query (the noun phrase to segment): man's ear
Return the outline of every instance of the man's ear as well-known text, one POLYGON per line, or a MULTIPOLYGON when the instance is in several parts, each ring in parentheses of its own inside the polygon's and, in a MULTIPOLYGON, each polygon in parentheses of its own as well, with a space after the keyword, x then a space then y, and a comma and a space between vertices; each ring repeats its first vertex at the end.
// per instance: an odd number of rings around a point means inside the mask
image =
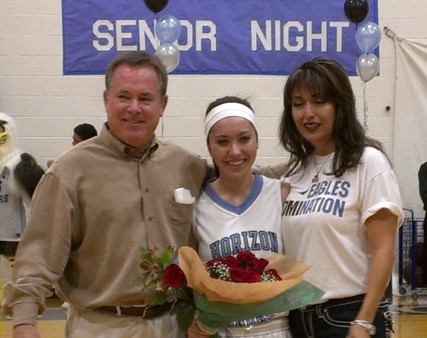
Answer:
POLYGON ((162 99, 161 98, 162 102, 161 101, 162 108, 162 112, 161 116, 163 116, 163 113, 166 108, 166 107, 168 103, 168 95, 164 95, 162 99))
POLYGON ((107 94, 107 90, 104 90, 103 92, 103 96, 104 106, 106 106, 107 94))

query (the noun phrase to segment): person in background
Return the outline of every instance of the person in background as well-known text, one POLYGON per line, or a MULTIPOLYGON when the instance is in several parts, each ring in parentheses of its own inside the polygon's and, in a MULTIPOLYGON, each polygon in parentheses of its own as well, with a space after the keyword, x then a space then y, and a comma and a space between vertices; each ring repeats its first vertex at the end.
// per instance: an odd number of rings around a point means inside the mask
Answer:
POLYGON ((289 316, 291 330, 294 337, 341 338, 387 337, 391 326, 388 304, 383 297, 390 278, 395 257, 395 243, 397 230, 404 219, 399 189, 394 173, 380 143, 366 136, 363 128, 356 116, 355 99, 349 79, 343 67, 333 59, 317 57, 296 68, 288 78, 283 92, 284 108, 280 124, 280 142, 290 154, 290 166, 283 176, 283 180, 291 185, 290 193, 285 204, 282 219, 283 236, 286 254, 313 266, 305 273, 305 279, 326 292, 320 302, 291 312, 289 316))
POLYGON ((73 146, 83 141, 91 138, 95 136, 97 136, 97 131, 93 125, 87 123, 83 123, 76 126, 73 130, 73 135, 72 140, 73 138, 72 144, 73 146))
MULTIPOLYGON (((194 215, 193 228, 200 258, 204 261, 231 256, 236 256, 238 252, 251 250, 258 258, 267 258, 277 253, 284 254, 284 249, 281 228, 281 215, 283 203, 289 191, 289 185, 273 179, 251 173, 258 147, 258 136, 253 109, 247 100, 233 96, 227 96, 216 100, 208 106, 205 119, 205 133, 209 152, 218 175, 205 184, 202 193, 196 202, 194 215), (246 242, 248 232, 257 233, 249 239, 247 246, 242 245, 246 242), (243 243, 237 249, 235 243, 243 243)), ((290 337, 287 313, 282 313, 263 316, 233 323, 218 332, 221 337, 249 337, 282 338, 290 337)), ((194 323, 189 330, 189 338, 210 336, 194 323)))
POLYGON ((180 203, 174 199, 175 189, 186 189, 194 198, 198 195, 206 174, 207 166, 206 161, 176 145, 156 138, 155 130, 168 102, 166 69, 159 58, 141 51, 121 53, 110 63, 105 78, 104 102, 108 119, 98 135, 71 149, 58 158, 48 170, 36 189, 30 219, 17 253, 14 279, 4 287, 3 311, 13 315, 15 338, 40 338, 36 325, 36 317, 44 311, 46 297, 52 294, 51 287, 55 283, 57 295, 70 304, 65 325, 65 338, 122 338, 133 337, 168 338, 182 337, 175 319, 170 313, 172 303, 156 306, 151 304, 151 294, 141 292, 140 247, 163 249, 171 245, 178 247, 187 243, 190 237, 193 205, 180 203))
MULTIPOLYGON (((83 141, 91 138, 95 136, 97 136, 97 132, 96 128, 92 125, 87 123, 77 125, 73 130, 72 143, 73 146, 83 141)), ((47 166, 49 167, 53 164, 54 160, 48 160, 47 162, 47 166)))
POLYGON ((418 173, 419 189, 419 193, 423 204, 423 208, 425 211, 425 215, 423 223, 423 230, 424 238, 422 248, 422 254, 418 256, 422 258, 422 262, 417 262, 421 266, 422 274, 422 283, 425 287, 427 284, 427 161, 420 166, 418 173))

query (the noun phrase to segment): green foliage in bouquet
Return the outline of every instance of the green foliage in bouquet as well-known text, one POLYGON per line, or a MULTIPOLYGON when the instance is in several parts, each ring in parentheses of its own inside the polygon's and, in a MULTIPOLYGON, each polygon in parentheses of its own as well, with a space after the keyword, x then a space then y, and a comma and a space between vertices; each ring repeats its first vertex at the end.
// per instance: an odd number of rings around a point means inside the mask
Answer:
POLYGON ((140 256, 141 260, 140 267, 143 273, 141 281, 143 292, 152 292, 151 305, 161 305, 169 301, 175 302, 170 314, 176 314, 178 323, 181 330, 185 332, 192 323, 196 310, 194 302, 192 290, 187 285, 185 276, 183 272, 177 264, 177 251, 173 246, 169 246, 158 254, 158 248, 152 248, 148 249, 142 248, 140 256))
POLYGON ((166 268, 173 263, 177 256, 177 252, 171 245, 163 250, 159 256, 158 253, 158 249, 154 247, 149 249, 142 248, 140 256, 142 260, 140 264, 140 267, 143 272, 141 283, 144 291, 148 290, 152 290, 152 299, 151 301, 152 305, 160 305, 165 303, 167 299, 167 293, 169 288, 164 288, 162 285, 162 277, 166 268))

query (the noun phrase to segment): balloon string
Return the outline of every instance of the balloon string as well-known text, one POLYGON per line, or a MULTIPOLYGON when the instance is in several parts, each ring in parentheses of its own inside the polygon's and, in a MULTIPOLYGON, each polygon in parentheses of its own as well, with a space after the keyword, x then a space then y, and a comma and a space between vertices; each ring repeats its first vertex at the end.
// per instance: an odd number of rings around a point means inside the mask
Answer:
POLYGON ((364 112, 364 125, 365 133, 369 132, 368 131, 368 110, 366 96, 366 84, 367 83, 363 82, 363 92, 364 112))
MULTIPOLYGON (((156 32, 157 27, 156 29, 156 27, 159 20, 159 18, 158 14, 156 14, 154 24, 154 32, 156 32)), ((161 44, 157 37, 157 33, 155 33, 155 34, 156 40, 158 45, 156 49, 159 47, 160 47, 161 44)))

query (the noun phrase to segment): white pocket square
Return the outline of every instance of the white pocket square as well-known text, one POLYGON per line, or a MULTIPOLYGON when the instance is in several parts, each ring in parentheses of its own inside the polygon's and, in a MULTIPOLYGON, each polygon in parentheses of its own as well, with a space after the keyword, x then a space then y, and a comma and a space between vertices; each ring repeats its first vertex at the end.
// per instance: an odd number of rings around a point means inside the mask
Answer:
POLYGON ((181 187, 182 188, 179 188, 175 189, 174 194, 175 202, 183 204, 193 204, 195 201, 195 197, 191 196, 191 194, 190 190, 186 189, 181 187))

